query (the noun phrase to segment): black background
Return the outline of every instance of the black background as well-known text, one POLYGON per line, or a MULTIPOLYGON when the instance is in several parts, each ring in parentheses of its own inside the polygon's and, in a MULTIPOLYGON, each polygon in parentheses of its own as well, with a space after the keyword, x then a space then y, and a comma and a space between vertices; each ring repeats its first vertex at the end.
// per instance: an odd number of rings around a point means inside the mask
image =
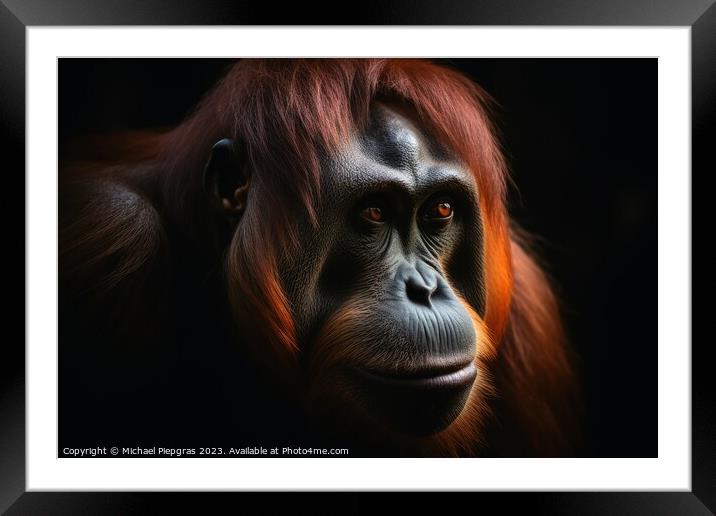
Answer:
MULTIPOLYGON (((550 273, 557 282, 572 343, 577 352, 584 391, 586 443, 584 455, 602 457, 653 457, 657 455, 657 196, 657 59, 449 59, 440 61, 464 71, 490 93, 501 106, 496 117, 515 184, 511 191, 510 210, 523 227, 541 236, 539 250, 550 273)), ((224 59, 62 59, 59 69, 60 139, 62 158, 62 144, 82 134, 117 129, 165 126, 179 123, 233 61, 224 59)))

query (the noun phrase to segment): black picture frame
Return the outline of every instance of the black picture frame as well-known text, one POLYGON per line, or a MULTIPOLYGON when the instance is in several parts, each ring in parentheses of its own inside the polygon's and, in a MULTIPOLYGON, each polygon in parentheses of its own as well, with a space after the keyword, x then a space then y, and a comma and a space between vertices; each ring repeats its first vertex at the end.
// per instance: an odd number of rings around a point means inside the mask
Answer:
MULTIPOLYGON (((164 0, 97 2, 86 0, 0 0, 0 126, 6 187, 12 193, 2 205, 4 212, 6 249, 16 249, 7 255, 6 271, 25 271, 24 226, 19 223, 20 213, 25 213, 25 29, 30 26, 95 25, 525 25, 691 26, 692 118, 692 178, 716 170, 716 160, 710 148, 716 137, 716 4, 711 0, 611 0, 602 2, 545 0, 536 1, 434 2, 365 2, 353 13, 342 10, 318 10, 300 3, 286 8, 246 2, 184 0, 178 3, 164 0), (7 202, 10 197, 19 200, 18 205, 7 202)), ((451 499, 451 504, 499 504, 503 511, 526 505, 530 510, 552 514, 708 514, 716 511, 716 388, 708 354, 711 343, 707 340, 692 339, 692 492, 599 493, 479 493, 458 495, 476 500, 451 499)), ((184 509, 206 512, 211 500, 204 494, 189 499, 187 494, 85 493, 51 493, 25 492, 25 339, 6 329, 0 366, 0 511, 8 510, 8 514, 77 514, 157 512, 166 509, 169 499, 178 497, 184 509)), ((341 512, 360 512, 376 506, 372 495, 351 494, 341 504, 341 512)), ((6 304, 5 321, 25 321, 24 293, 21 304, 18 299, 6 304)), ((237 502, 234 498, 243 494, 225 494, 219 500, 235 507, 254 505, 255 500, 237 502)), ((273 497, 270 501, 260 500, 264 510, 271 512, 275 504, 286 502, 282 497, 273 497)), ((293 495, 292 503, 313 507, 313 497, 293 495)), ((418 494, 414 499, 427 511, 431 503, 418 494)), ((20 278, 16 272, 7 276, 20 278)))

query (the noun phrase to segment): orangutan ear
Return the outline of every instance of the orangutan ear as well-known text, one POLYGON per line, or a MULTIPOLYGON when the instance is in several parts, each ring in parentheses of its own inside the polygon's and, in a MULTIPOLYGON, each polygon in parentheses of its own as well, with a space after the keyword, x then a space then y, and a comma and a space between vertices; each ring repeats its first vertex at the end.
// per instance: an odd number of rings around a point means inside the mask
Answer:
POLYGON ((250 180, 246 160, 242 159, 239 149, 234 140, 225 138, 214 144, 204 170, 204 189, 212 205, 228 217, 234 220, 241 216, 245 208, 250 180))

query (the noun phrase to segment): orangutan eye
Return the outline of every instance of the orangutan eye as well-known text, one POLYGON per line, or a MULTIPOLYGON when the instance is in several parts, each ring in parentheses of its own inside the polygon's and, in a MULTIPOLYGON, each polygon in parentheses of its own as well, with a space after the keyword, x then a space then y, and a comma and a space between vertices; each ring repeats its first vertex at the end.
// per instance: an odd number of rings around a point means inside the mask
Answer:
POLYGON ((385 221, 385 216, 383 211, 380 207, 374 206, 368 206, 361 211, 361 216, 366 219, 372 222, 380 223, 385 221))
POLYGON ((448 199, 440 199, 429 204, 424 216, 426 220, 434 222, 444 223, 448 222, 452 219, 454 212, 452 202, 448 199))

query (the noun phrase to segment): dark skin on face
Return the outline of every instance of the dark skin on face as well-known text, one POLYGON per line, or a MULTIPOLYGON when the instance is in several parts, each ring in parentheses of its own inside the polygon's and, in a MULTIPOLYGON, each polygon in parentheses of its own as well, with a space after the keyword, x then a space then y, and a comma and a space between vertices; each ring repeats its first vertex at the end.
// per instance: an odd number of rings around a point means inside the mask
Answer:
POLYGON ((90 137, 73 151, 68 147, 59 175, 58 274, 60 413, 59 440, 69 446, 84 441, 152 443, 168 439, 177 445, 266 444, 350 449, 350 456, 560 456, 572 452, 580 407, 576 377, 555 293, 529 246, 531 238, 510 220, 506 202, 508 172, 489 118, 490 96, 458 72, 419 60, 246 60, 238 62, 183 123, 170 130, 90 137))
MULTIPOLYGON (((477 356, 482 337, 473 318, 484 315, 484 283, 481 269, 483 246, 476 186, 471 174, 445 153, 410 120, 415 118, 401 108, 375 103, 367 130, 353 136, 347 145, 324 162, 317 228, 306 219, 299 221, 299 253, 283 256, 281 278, 294 314, 298 339, 304 360, 308 409, 319 419, 353 421, 400 434, 429 435, 448 427, 460 414, 481 370, 477 356)), ((215 148, 206 176, 220 178, 209 185, 227 215, 234 218, 244 210, 271 208, 252 205, 252 198, 266 198, 248 188, 248 174, 226 173, 237 164, 225 156, 232 143, 225 141, 215 148)), ((271 186, 256 184, 257 191, 271 186)))

